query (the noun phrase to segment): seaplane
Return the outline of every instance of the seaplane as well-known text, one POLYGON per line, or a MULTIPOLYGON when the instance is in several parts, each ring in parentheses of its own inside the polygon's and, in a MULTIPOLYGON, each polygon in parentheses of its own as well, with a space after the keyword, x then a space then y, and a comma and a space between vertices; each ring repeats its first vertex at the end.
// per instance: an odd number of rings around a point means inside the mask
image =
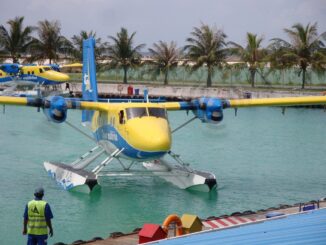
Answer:
POLYGON ((61 72, 60 71, 57 65, 23 65, 15 63, 11 64, 0 64, 0 84, 11 82, 10 83, 28 84, 51 85, 55 85, 63 83, 69 81, 69 76, 61 72))
POLYGON ((146 91, 143 99, 108 99, 104 100, 98 97, 94 51, 95 41, 91 38, 83 41, 83 64, 82 87, 82 98, 65 98, 61 96, 51 96, 35 98, 28 97, 22 98, 7 96, 0 97, 0 104, 8 105, 27 106, 42 108, 44 113, 50 121, 57 123, 65 122, 79 133, 87 137, 97 145, 71 163, 47 161, 43 162, 46 171, 64 190, 74 190, 89 193, 99 188, 101 178, 108 177, 116 177, 121 178, 129 176, 150 175, 162 178, 167 181, 182 189, 190 189, 209 192, 217 188, 216 176, 212 173, 193 169, 189 164, 184 162, 179 155, 173 152, 171 148, 173 133, 182 128, 197 118, 201 123, 218 124, 223 120, 223 109, 259 106, 284 106, 303 105, 326 104, 326 96, 317 96, 277 98, 239 99, 228 99, 201 97, 188 101, 169 102, 157 100, 150 100, 146 91), (193 117, 174 129, 170 128, 167 112, 173 110, 180 110, 193 112, 193 117), (92 137, 83 130, 67 121, 67 110, 82 110, 81 123, 85 128, 91 131, 92 137), (107 170, 107 166, 112 166, 114 163, 120 170, 107 170))
MULTIPOLYGON (((66 66, 60 66, 56 64, 42 65, 33 65, 35 64, 23 65, 15 63, 13 64, 0 64, 0 83, 1 87, 0 96, 6 95, 17 96, 38 96, 41 91, 41 87, 47 91, 47 94, 49 91, 49 86, 55 86, 69 81, 70 77, 66 74, 60 71, 61 68, 66 66)), ((77 66, 77 64, 70 64, 66 67, 71 67, 71 65, 77 66)), ((80 68, 81 64, 78 64, 80 68)))

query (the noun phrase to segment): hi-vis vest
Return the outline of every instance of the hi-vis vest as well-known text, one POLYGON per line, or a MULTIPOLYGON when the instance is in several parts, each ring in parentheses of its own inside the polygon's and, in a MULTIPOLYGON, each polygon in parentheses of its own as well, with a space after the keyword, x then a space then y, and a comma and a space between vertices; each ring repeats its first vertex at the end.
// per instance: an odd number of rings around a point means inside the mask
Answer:
POLYGON ((27 230, 27 234, 38 235, 47 235, 48 233, 47 226, 45 218, 45 210, 46 202, 42 200, 33 200, 28 203, 28 219, 27 230))

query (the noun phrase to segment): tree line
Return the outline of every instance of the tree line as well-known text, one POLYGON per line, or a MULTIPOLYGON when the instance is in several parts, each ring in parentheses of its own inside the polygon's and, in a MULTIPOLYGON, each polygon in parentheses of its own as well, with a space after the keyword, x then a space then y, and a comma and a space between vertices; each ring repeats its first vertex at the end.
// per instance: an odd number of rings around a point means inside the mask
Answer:
POLYGON ((17 63, 19 58, 23 56, 28 57, 26 62, 48 59, 50 63, 57 60, 60 55, 65 55, 74 61, 82 61, 82 41, 92 36, 96 41, 95 60, 109 60, 104 65, 101 61, 101 66, 105 68, 122 68, 124 73, 123 83, 127 83, 128 70, 143 64, 150 64, 153 72, 164 72, 164 84, 168 84, 170 70, 179 65, 183 65, 194 71, 203 66, 207 71, 207 87, 212 86, 212 76, 216 69, 231 66, 241 67, 247 69, 250 75, 251 86, 255 87, 255 78, 260 68, 268 66, 272 69, 280 70, 295 67, 298 71, 298 76, 302 76, 302 88, 305 88, 307 70, 310 69, 319 73, 324 73, 326 69, 326 31, 318 35, 317 28, 317 23, 304 25, 298 23, 284 30, 288 37, 288 41, 278 38, 271 39, 267 47, 262 47, 263 37, 253 33, 247 32, 245 46, 227 40, 227 35, 217 28, 203 23, 198 27, 194 27, 186 41, 186 46, 178 48, 176 42, 159 41, 148 49, 151 58, 142 62, 142 52, 146 44, 135 44, 134 39, 136 32, 130 34, 126 28, 122 28, 115 36, 108 36, 109 42, 103 42, 101 38, 96 37, 95 31, 83 31, 69 39, 61 35, 61 27, 59 21, 39 21, 37 26, 23 26, 24 17, 17 17, 7 22, 8 28, 3 25, 0 26, 0 55, 11 58, 13 63, 17 63), (226 62, 229 57, 234 57, 240 61, 233 65, 226 62))

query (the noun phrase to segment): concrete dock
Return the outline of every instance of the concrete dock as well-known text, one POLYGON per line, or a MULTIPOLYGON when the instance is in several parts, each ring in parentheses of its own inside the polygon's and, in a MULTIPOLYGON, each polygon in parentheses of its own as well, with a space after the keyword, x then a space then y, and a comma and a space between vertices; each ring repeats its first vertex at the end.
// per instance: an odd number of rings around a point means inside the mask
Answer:
MULTIPOLYGON (((113 95, 118 96, 127 96, 128 87, 132 85, 134 97, 138 94, 142 97, 144 89, 149 90, 149 96, 158 97, 172 97, 180 99, 190 99, 205 96, 231 99, 246 98, 250 96, 253 98, 286 97, 299 96, 308 96, 312 95, 319 96, 324 94, 324 90, 322 88, 311 90, 294 89, 288 88, 284 89, 278 88, 272 89, 268 88, 264 89, 262 88, 240 87, 210 87, 210 88, 199 86, 169 86, 146 84, 132 84, 110 83, 98 83, 98 91, 100 95, 105 96, 113 95)), ((77 94, 81 94, 81 83, 71 83, 70 89, 77 94)), ((65 84, 62 84, 62 90, 65 91, 65 84)))

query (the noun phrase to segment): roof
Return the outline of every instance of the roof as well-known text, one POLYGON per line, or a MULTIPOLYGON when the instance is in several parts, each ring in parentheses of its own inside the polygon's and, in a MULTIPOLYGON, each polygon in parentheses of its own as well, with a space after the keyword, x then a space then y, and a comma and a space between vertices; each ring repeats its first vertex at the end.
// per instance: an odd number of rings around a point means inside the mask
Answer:
POLYGON ((195 222, 199 222, 201 226, 201 222, 199 218, 197 217, 199 216, 188 214, 183 214, 182 218, 181 216, 182 226, 185 228, 189 228, 194 225, 195 222))
POLYGON ((279 218, 249 225, 245 225, 230 229, 218 230, 213 230, 206 232, 201 232, 178 238, 158 241, 157 243, 166 245, 189 244, 199 244, 203 245, 220 243, 218 244, 326 244, 326 209, 320 209, 318 210, 286 216, 279 218))
POLYGON ((139 236, 146 237, 152 237, 156 235, 158 234, 156 233, 164 234, 165 236, 165 232, 164 231, 159 225, 155 224, 144 224, 142 229, 140 230, 139 235, 139 236))

